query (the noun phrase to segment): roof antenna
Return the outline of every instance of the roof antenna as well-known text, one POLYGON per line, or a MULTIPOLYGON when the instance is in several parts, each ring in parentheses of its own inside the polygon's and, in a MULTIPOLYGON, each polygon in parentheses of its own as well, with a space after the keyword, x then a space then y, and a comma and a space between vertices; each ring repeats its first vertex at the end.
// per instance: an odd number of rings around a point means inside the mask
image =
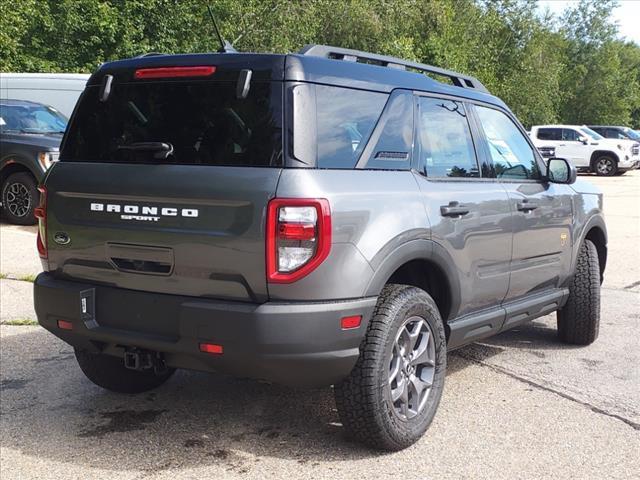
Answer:
POLYGON ((237 51, 228 41, 224 40, 220 33, 219 29, 216 22, 210 5, 207 5, 207 9, 213 24, 215 30, 216 36, 217 36, 221 46, 217 51, 219 53, 237 53, 237 51))

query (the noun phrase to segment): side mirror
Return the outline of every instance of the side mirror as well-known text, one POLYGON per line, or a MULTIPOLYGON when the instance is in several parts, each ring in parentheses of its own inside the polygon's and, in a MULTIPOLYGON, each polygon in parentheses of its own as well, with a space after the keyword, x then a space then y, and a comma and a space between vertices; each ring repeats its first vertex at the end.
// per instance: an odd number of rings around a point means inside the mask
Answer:
POLYGON ((589 143, 589 139, 585 136, 580 136, 578 139, 579 141, 585 145, 587 145, 589 143))
POLYGON ((548 162, 547 178, 549 182, 561 184, 572 184, 576 181, 577 175, 577 171, 574 165, 564 158, 551 158, 548 162))

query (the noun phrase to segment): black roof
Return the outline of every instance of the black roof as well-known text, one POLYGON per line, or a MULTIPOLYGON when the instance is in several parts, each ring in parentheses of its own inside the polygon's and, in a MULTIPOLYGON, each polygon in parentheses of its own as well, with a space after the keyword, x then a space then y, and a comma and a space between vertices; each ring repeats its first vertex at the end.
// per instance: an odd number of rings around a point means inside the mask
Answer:
POLYGON ((87 82, 88 86, 99 85, 106 74, 114 75, 114 82, 132 81, 134 69, 171 66, 216 65, 216 79, 236 81, 238 70, 248 68, 253 71, 253 81, 275 80, 302 81, 385 92, 400 88, 448 95, 486 102, 507 108, 502 101, 489 93, 476 78, 450 71, 400 59, 333 47, 321 46, 310 46, 295 54, 215 53, 142 56, 103 64, 87 82), (421 72, 449 78, 453 84, 442 83, 421 72))

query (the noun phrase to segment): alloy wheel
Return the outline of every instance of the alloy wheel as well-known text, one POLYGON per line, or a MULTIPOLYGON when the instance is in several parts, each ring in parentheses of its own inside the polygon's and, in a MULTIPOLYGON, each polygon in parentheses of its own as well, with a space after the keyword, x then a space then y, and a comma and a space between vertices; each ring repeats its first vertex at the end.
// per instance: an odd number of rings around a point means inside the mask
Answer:
POLYGON ((412 316, 406 320, 398 331, 394 342, 389 361, 388 390, 388 400, 394 412, 403 420, 410 420, 420 414, 426 405, 434 381, 436 352, 434 336, 431 328, 426 320, 417 316, 412 316))
POLYGON ((15 182, 7 186, 5 201, 6 201, 6 207, 13 216, 17 217, 23 217, 27 215, 30 210, 32 199, 28 188, 22 183, 15 182))
POLYGON ((604 157, 604 158, 599 159, 596 165, 597 172, 602 175, 607 175, 611 174, 614 168, 613 160, 609 159, 611 158, 604 157))

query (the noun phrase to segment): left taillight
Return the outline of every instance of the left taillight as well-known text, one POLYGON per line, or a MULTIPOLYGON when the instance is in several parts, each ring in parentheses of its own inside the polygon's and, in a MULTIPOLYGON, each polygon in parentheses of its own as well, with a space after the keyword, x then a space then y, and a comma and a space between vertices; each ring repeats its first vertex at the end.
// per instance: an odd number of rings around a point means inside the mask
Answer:
POLYGON ((47 191, 44 186, 40 186, 38 189, 40 193, 40 199, 38 207, 34 209, 34 214, 38 221, 37 246, 39 255, 43 260, 48 258, 46 226, 47 208, 47 191))
POLYGON ((266 256, 268 281, 272 283, 291 283, 307 275, 320 265, 328 257, 331 246, 331 215, 329 203, 326 199, 293 199, 277 198, 270 201, 267 209, 266 248, 266 256))

